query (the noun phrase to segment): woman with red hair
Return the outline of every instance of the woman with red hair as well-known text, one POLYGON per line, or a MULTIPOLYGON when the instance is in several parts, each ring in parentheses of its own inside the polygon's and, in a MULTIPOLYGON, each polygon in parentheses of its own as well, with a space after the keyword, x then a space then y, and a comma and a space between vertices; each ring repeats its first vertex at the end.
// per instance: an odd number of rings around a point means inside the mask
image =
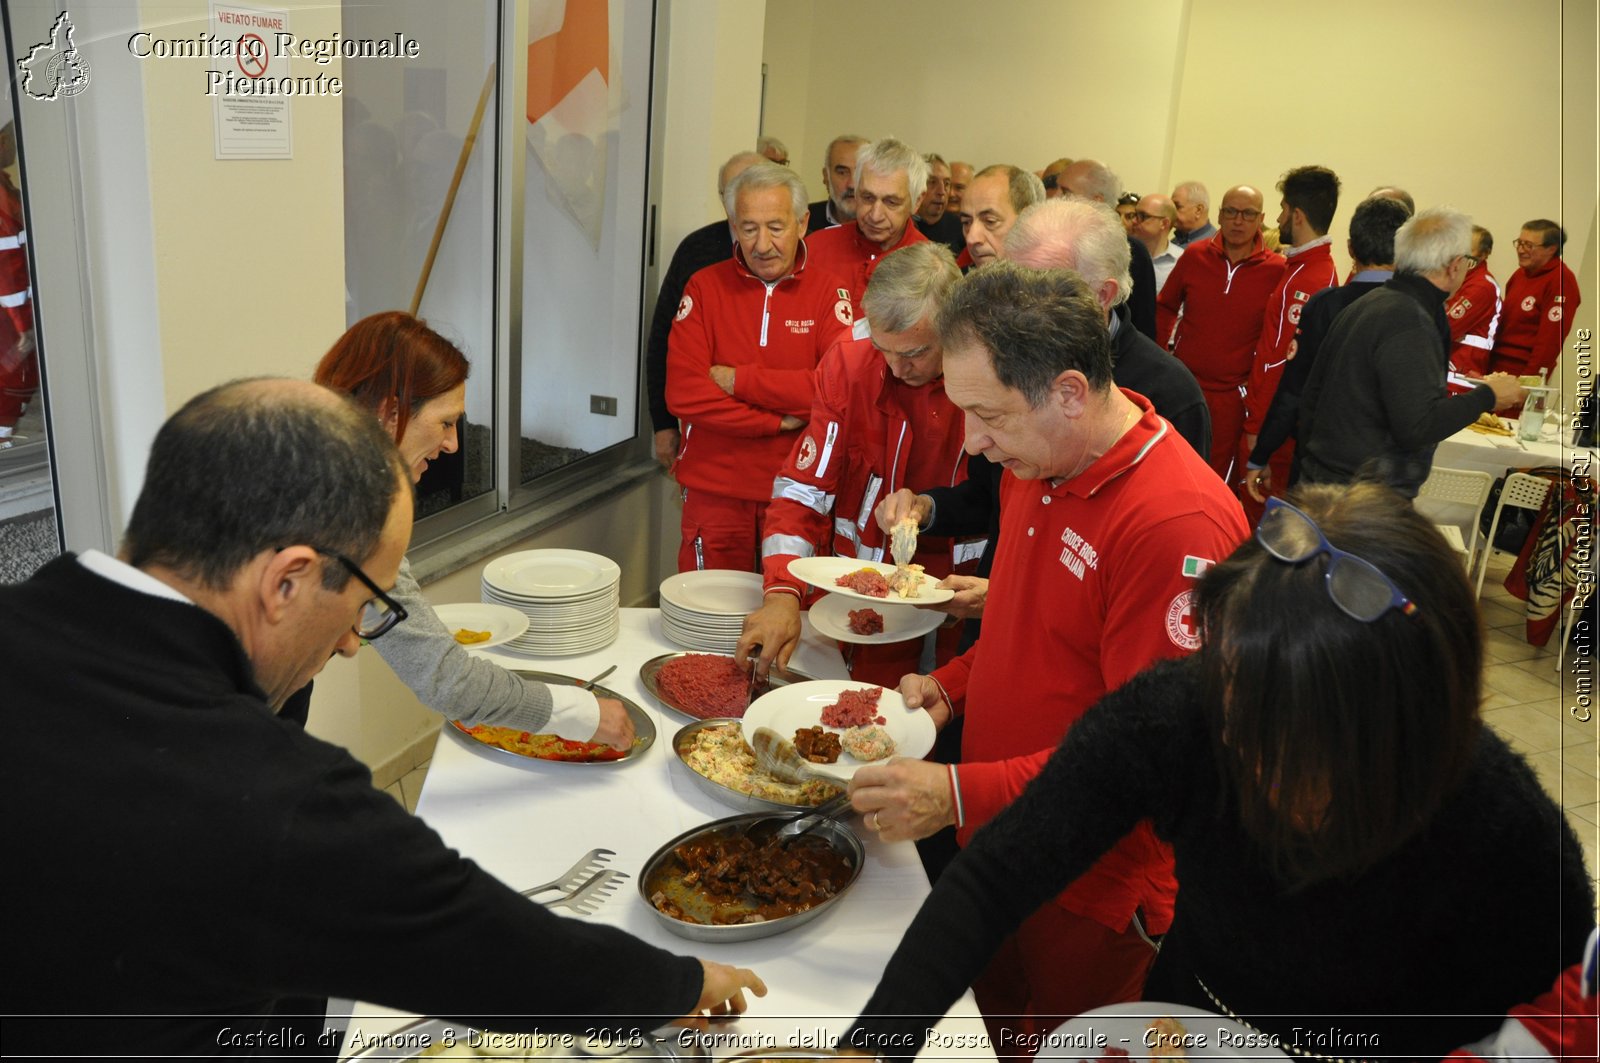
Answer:
MULTIPOLYGON (((621 703, 572 687, 552 687, 522 678, 466 651, 432 609, 404 560, 391 596, 407 610, 407 619, 371 645, 427 707, 464 724, 512 727, 536 733, 552 733, 569 740, 603 742, 624 750, 633 744, 634 728, 621 703)), ((470 366, 460 350, 421 320, 405 312, 391 311, 368 316, 349 328, 320 361, 314 376, 316 382, 345 394, 370 410, 392 435, 416 482, 439 453, 455 453, 460 444, 457 427, 465 411, 465 383, 470 366)))

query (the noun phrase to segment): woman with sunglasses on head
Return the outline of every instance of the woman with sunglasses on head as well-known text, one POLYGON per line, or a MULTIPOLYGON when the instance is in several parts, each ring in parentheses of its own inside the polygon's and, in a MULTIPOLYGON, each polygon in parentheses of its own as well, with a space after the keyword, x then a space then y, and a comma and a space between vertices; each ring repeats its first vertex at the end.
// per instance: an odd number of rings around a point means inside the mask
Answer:
MULTIPOLYGON (((571 687, 531 682, 466 651, 433 611, 404 560, 390 595, 408 616, 371 645, 426 706, 464 724, 512 727, 576 741, 595 741, 626 749, 634 742, 634 728, 621 702, 571 687)), ((465 383, 469 368, 466 358, 455 346, 410 313, 392 311, 372 315, 354 324, 322 358, 313 376, 317 383, 346 394, 373 412, 392 435, 416 482, 439 453, 454 453, 460 445, 456 427, 465 413, 465 383)))
MULTIPOLYGON (((852 1044, 898 1056, 914 1054, 932 1015, 942 1014, 983 968, 997 943, 1145 817, 1173 847, 1179 888, 1175 916, 1148 980, 1144 997, 1236 1018, 1285 1051, 1329 1058, 1438 1057, 1495 1029, 1508 1008, 1543 992, 1563 967, 1577 961, 1594 923, 1593 893, 1576 838, 1525 762, 1482 723, 1479 713, 1482 639, 1476 603, 1459 561, 1437 531, 1398 496, 1377 484, 1305 488, 1294 505, 1271 499, 1256 536, 1203 576, 1196 593, 1205 643, 1193 656, 1153 667, 1104 699, 1077 723, 1022 795, 982 830, 936 883, 851 1033, 852 1044)), ((1218 1030, 1189 1028, 1216 1048, 1218 1030)))

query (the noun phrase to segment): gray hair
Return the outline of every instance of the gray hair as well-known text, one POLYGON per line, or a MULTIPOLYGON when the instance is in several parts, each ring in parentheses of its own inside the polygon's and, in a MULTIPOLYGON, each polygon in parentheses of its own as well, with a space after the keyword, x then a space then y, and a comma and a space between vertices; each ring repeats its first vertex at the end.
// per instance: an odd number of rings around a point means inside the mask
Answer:
MULTIPOLYGON (((261 552, 305 544, 361 562, 373 554, 408 470, 378 419, 347 397, 309 382, 255 377, 217 386, 188 401, 158 431, 150 452, 145 479, 125 532, 124 549, 134 567, 163 566, 212 590, 225 590, 240 570, 261 552)), ((324 566, 323 586, 340 590, 351 576, 342 564, 324 566)))
POLYGON ((823 165, 831 167, 833 154, 836 147, 842 144, 864 144, 869 142, 868 138, 855 134, 845 134, 834 137, 829 143, 826 149, 823 165))
POLYGON ((723 192, 722 199, 726 214, 732 220, 735 216, 736 204, 739 193, 746 190, 754 191, 775 188, 786 188, 790 193, 794 219, 808 218, 807 192, 804 183, 790 168, 763 159, 735 177, 723 192))
POLYGON ((961 274, 948 247, 938 242, 926 241, 907 246, 884 256, 877 265, 868 283, 862 302, 867 317, 873 326, 888 332, 902 332, 935 315, 961 274))
POLYGON ((1035 271, 1003 260, 973 271, 955 285, 938 314, 937 327, 946 357, 977 345, 986 351, 999 383, 1022 393, 1035 410, 1048 400, 1053 383, 1062 373, 1073 369, 1083 374, 1095 392, 1103 395, 1112 387, 1112 354, 1103 311, 1084 281, 1073 272, 1064 270, 1035 271))
MULTIPOLYGON (((1121 178, 1104 163, 1091 159, 1083 159, 1077 161, 1068 167, 1068 171, 1081 171, 1088 190, 1085 194, 1087 198, 1096 199, 1108 205, 1115 205, 1123 190, 1121 178)), ((1057 181, 1064 191, 1069 191, 1066 186, 1057 181)), ((1065 177, 1067 171, 1063 171, 1062 177, 1065 177)))
POLYGON ((1445 205, 1416 213, 1395 232, 1395 265, 1397 272, 1428 273, 1445 269, 1457 257, 1469 254, 1471 245, 1471 217, 1445 205))
POLYGON ((924 161, 928 164, 930 168, 936 164, 950 167, 944 158, 937 153, 929 153, 924 156, 924 161))
POLYGON ((1125 302, 1133 290, 1130 269, 1131 255, 1125 228, 1112 208, 1094 201, 1063 197, 1031 206, 1020 215, 1004 242, 1005 258, 1032 269, 1070 269, 1078 273, 1093 292, 1110 279, 1119 287, 1113 305, 1125 302))
POLYGON ((975 174, 973 180, 998 174, 1006 175, 1008 184, 1008 195, 1014 211, 1020 215, 1023 211, 1036 204, 1045 202, 1047 197, 1042 180, 1031 172, 1010 164, 991 164, 975 174))
POLYGON ((872 142, 858 150, 855 181, 859 189, 863 173, 869 172, 882 177, 889 177, 903 171, 907 176, 909 202, 914 209, 926 190, 929 173, 927 162, 909 146, 891 137, 872 142))
POLYGON ((745 168, 751 165, 764 162, 771 162, 766 157, 756 152, 739 152, 730 157, 718 170, 717 190, 719 197, 724 194, 730 181, 729 172, 741 166, 745 168))
POLYGON ((755 151, 765 156, 770 151, 774 151, 787 160, 789 156, 788 150, 781 140, 773 136, 763 135, 758 138, 755 151))
POLYGON ((1192 180, 1179 183, 1173 190, 1172 196, 1176 197, 1179 193, 1184 193, 1191 202, 1200 204, 1209 210, 1211 203, 1207 187, 1201 182, 1192 180))

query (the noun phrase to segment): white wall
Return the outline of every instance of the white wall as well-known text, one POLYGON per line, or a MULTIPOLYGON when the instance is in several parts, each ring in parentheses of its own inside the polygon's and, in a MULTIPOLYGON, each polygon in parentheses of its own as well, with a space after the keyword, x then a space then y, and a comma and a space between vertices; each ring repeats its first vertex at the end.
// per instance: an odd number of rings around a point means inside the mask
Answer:
MULTIPOLYGON (((1472 213, 1498 240, 1490 268, 1503 280, 1517 267, 1511 245, 1523 221, 1540 216, 1562 219, 1570 238, 1566 259, 1575 270, 1591 260, 1596 208, 1596 8, 1591 0, 1346 0, 1334 6, 1302 0, 1134 0, 1116 5, 1077 0, 1017 0, 980 6, 957 0, 768 0, 768 131, 787 140, 795 166, 818 199, 825 143, 838 132, 899 136, 919 149, 975 163, 1010 162, 1036 170, 1058 155, 1104 159, 1135 191, 1169 190, 1178 180, 1202 179, 1216 198, 1232 183, 1257 184, 1275 213, 1277 177, 1291 166, 1327 164, 1344 179, 1344 202, 1333 228, 1340 259, 1352 202, 1377 184, 1400 183, 1423 205, 1450 204, 1472 213)), ((1586 299, 1574 326, 1594 328, 1600 287, 1591 264, 1579 276, 1586 299)))

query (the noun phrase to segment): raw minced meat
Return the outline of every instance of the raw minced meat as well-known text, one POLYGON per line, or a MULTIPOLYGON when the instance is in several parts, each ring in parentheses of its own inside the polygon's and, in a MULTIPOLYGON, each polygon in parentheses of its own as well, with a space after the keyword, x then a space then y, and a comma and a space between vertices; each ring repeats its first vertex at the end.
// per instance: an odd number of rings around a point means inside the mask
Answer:
POLYGON ((864 567, 838 577, 835 581, 836 585, 869 597, 886 598, 889 592, 889 583, 882 573, 870 567, 864 567))
POLYGON ((849 610, 848 617, 850 630, 857 634, 866 636, 884 632, 884 619, 881 613, 870 607, 865 607, 858 610, 849 610))
POLYGON ((841 692, 837 702, 823 708, 820 721, 827 726, 845 728, 886 723, 886 719, 877 714, 878 703, 884 691, 882 687, 868 687, 859 689, 851 689, 841 692))
POLYGON ((706 718, 743 716, 750 696, 749 675, 740 669, 732 658, 713 654, 686 654, 664 663, 656 677, 657 687, 661 694, 690 714, 706 718))
POLYGON ((895 743, 888 731, 879 726, 852 727, 843 732, 840 740, 843 751, 861 761, 875 761, 887 758, 895 752, 895 743))

